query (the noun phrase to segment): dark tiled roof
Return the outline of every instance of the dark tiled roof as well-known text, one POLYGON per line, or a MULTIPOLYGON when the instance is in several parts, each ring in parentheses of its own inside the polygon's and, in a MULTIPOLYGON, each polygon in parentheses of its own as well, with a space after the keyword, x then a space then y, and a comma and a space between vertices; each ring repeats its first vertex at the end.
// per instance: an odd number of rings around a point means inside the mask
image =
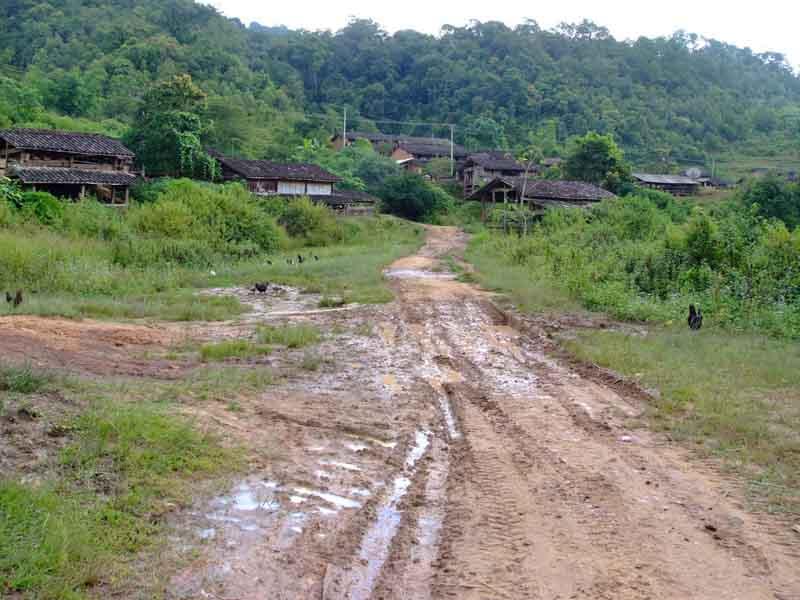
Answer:
POLYGON ((571 202, 596 202, 604 199, 616 197, 611 192, 589 183, 577 181, 530 179, 525 183, 525 177, 505 177, 494 179, 473 194, 470 198, 478 199, 486 192, 501 186, 513 187, 520 196, 524 188, 526 198, 536 200, 545 200, 571 202))
POLYGON ((698 185, 698 181, 696 179, 680 175, 663 174, 633 173, 633 177, 637 180, 644 183, 655 185, 698 185))
POLYGON ((354 190, 334 190, 332 195, 312 195, 311 198, 315 201, 333 205, 346 204, 376 204, 379 199, 365 192, 354 190))
POLYGON ((524 172, 526 167, 517 161, 510 152, 493 150, 494 151, 483 151, 469 155, 467 162, 471 162, 480 166, 487 170, 496 171, 511 171, 524 172))
POLYGON ((333 183, 338 182, 339 178, 318 165, 306 163, 280 163, 262 160, 252 160, 228 158, 217 154, 212 154, 221 164, 242 177, 249 180, 254 179, 285 180, 310 182, 333 183))
POLYGON ((16 167, 11 170, 11 174, 26 184, 59 184, 129 186, 133 184, 137 178, 136 174, 119 171, 103 171, 48 167, 16 167))
POLYGON ((7 130, 0 130, 0 139, 19 149, 58 152, 70 154, 133 158, 134 154, 119 141, 100 134, 90 134, 69 132, 54 130, 30 129, 11 129, 7 130))
MULTIPOLYGON (((440 143, 422 138, 426 141, 407 141, 403 140, 398 143, 398 147, 403 149, 414 156, 427 158, 438 157, 442 157, 449 158, 451 153, 450 142, 440 143)), ((463 147, 456 144, 453 148, 454 157, 459 158, 465 157, 467 153, 463 147)))
MULTIPOLYGON (((529 180, 525 188, 525 195, 530 198, 539 199, 574 201, 599 201, 603 199, 616 197, 614 194, 598 186, 586 182, 558 180, 529 180)), ((522 178, 517 178, 516 188, 521 191, 522 187, 522 178)))
POLYGON ((389 143, 394 143, 399 136, 391 134, 386 134, 380 133, 351 131, 347 133, 347 139, 351 141, 359 139, 365 139, 373 143, 378 143, 382 142, 389 143))

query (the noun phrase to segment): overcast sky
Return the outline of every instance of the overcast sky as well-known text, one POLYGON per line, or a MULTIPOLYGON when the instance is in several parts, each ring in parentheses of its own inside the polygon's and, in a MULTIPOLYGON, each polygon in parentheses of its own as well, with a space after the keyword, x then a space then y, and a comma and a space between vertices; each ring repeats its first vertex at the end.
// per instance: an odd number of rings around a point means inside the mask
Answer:
POLYGON ((463 25, 472 20, 500 20, 513 27, 526 19, 534 19, 545 29, 563 22, 578 22, 586 18, 607 27, 617 39, 634 39, 640 36, 655 37, 669 34, 680 29, 752 49, 757 52, 774 51, 784 53, 793 65, 800 68, 800 3, 795 0, 762 0, 758 2, 746 2, 711 0, 671 0, 667 2, 616 0, 560 0, 535 3, 518 0, 407 0, 403 2, 384 2, 373 0, 352 0, 348 2, 299 0, 268 2, 248 0, 205 0, 226 15, 238 18, 248 24, 254 20, 266 26, 283 25, 293 29, 341 29, 351 17, 371 18, 391 33, 404 28, 436 34, 443 24, 463 25))

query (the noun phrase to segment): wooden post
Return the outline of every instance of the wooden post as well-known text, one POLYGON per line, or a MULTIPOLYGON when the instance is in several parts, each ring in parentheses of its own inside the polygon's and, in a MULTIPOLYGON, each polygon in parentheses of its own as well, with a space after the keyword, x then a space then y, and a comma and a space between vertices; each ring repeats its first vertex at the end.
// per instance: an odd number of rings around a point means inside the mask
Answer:
POLYGON ((85 185, 81 185, 80 198, 82 201, 85 197, 85 185))
POLYGON ((127 206, 129 202, 129 189, 127 186, 125 189, 125 203, 124 201, 125 206, 127 206))

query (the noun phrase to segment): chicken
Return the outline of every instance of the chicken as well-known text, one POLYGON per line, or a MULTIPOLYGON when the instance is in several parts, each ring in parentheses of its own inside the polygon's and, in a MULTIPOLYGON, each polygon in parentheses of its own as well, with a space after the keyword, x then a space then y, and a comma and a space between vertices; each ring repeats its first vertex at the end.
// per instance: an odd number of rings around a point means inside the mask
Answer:
POLYGON ((297 258, 298 260, 298 264, 302 264, 303 263, 305 259, 304 260, 303 256, 298 254, 297 258))
POLYGON ((6 301, 9 305, 10 304, 13 302, 14 298, 10 292, 6 291, 6 301))
POLYGON ((13 305, 14 309, 18 308, 23 302, 23 295, 21 290, 17 290, 16 294, 13 299, 13 305))
POLYGON ((269 283, 265 282, 258 282, 254 284, 254 291, 255 291, 262 294, 267 292, 269 285, 269 283))
POLYGON ((692 303, 689 308, 688 325, 691 330, 700 330, 702 326, 703 322, 703 318, 701 310, 699 307, 697 309, 692 303))

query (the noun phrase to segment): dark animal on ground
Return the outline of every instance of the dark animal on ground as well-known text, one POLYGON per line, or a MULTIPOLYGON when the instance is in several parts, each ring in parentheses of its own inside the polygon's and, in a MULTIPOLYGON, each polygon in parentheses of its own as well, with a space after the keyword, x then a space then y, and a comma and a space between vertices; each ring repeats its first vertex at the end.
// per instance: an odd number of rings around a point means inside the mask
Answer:
POLYGON ((298 263, 301 264, 303 263, 305 259, 300 255, 298 253, 297 260, 298 258, 298 263))
POLYGON ((255 291, 262 294, 267 292, 269 285, 269 283, 265 282, 257 282, 254 286, 254 291, 255 291))
POLYGON ((697 330, 701 329, 703 322, 703 318, 702 313, 700 308, 696 308, 692 303, 689 308, 688 325, 691 330, 697 330))
POLYGON ((6 302, 10 304, 13 302, 14 298, 10 292, 6 291, 6 302))
POLYGON ((23 295, 21 290, 17 290, 16 294, 13 300, 13 305, 15 309, 20 306, 23 302, 23 295))
POLYGON ((320 260, 318 256, 316 255, 314 255, 314 259, 315 261, 319 261, 320 260))
POLYGON ((267 264, 270 266, 274 265, 273 264, 271 260, 267 260, 267 264))

